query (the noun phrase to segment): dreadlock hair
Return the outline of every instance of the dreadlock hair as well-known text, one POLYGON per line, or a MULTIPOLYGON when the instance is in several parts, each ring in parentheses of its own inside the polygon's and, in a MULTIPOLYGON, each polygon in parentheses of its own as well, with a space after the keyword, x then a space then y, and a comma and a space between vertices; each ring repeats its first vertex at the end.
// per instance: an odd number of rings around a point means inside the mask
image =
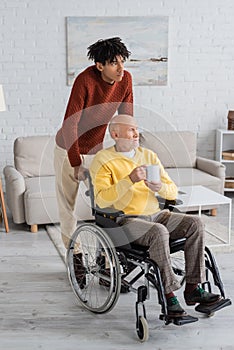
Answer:
POLYGON ((105 39, 101 39, 96 42, 88 47, 87 49, 89 50, 87 54, 88 58, 96 63, 97 62, 99 62, 105 65, 106 61, 110 62, 110 63, 114 61, 117 55, 118 56, 122 56, 125 61, 128 58, 131 53, 124 44, 119 37, 115 37, 113 38, 105 39))

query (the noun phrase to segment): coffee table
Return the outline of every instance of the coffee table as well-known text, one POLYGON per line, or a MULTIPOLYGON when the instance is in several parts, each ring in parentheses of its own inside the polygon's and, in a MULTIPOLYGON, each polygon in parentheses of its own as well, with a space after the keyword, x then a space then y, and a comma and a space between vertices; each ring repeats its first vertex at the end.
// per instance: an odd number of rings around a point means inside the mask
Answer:
POLYGON ((185 212, 189 211, 198 210, 198 215, 201 216, 202 210, 219 207, 221 205, 228 205, 228 225, 227 240, 217 234, 206 229, 208 233, 215 237, 224 244, 230 245, 231 241, 231 229, 232 207, 232 199, 211 190, 203 186, 197 185, 199 186, 189 186, 179 187, 178 192, 178 199, 182 200, 184 204, 176 205, 176 208, 181 212, 185 212))

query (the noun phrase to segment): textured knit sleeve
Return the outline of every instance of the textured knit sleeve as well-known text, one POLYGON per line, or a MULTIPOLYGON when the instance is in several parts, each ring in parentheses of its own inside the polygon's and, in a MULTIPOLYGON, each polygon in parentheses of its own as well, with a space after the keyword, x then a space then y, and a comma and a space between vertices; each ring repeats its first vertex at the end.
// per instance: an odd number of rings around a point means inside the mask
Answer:
POLYGON ((83 80, 82 76, 78 76, 75 81, 72 88, 65 115, 62 127, 62 132, 65 144, 66 150, 67 150, 70 163, 73 167, 78 166, 82 163, 81 162, 78 139, 78 125, 84 106, 86 95, 86 91, 85 84, 83 80))
POLYGON ((132 116, 134 111, 133 110, 133 96, 132 79, 131 74, 127 71, 125 71, 126 81, 126 91, 125 96, 118 109, 118 114, 127 114, 132 116))
POLYGON ((173 200, 177 198, 177 192, 178 192, 176 184, 173 181, 165 170, 161 162, 157 156, 156 157, 156 164, 158 164, 160 168, 161 174, 161 180, 162 186, 160 190, 158 193, 161 197, 169 200, 173 200))
POLYGON ((90 172, 94 188, 94 192, 95 200, 98 206, 102 208, 107 207, 117 207, 114 205, 122 199, 133 185, 131 180, 128 175, 117 181, 114 181, 113 176, 115 172, 113 168, 113 162, 110 169, 108 161, 106 163, 105 151, 98 152, 90 166, 90 172))

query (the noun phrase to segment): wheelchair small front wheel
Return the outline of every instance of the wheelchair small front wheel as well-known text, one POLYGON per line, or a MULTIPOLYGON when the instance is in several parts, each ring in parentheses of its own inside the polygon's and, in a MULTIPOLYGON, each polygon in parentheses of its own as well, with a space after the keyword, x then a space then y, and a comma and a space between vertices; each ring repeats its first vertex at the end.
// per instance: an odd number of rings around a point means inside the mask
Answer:
POLYGON ((137 334, 140 341, 143 342, 147 341, 149 337, 149 330, 148 323, 145 317, 139 315, 138 322, 137 334))
POLYGON ((86 223, 79 226, 74 233, 71 239, 67 253, 67 266, 68 276, 73 290, 80 303, 87 309, 92 312, 101 314, 109 311, 114 307, 119 297, 121 285, 121 276, 119 260, 114 246, 107 233, 102 228, 90 223, 86 223), (82 276, 77 273, 77 265, 81 266, 82 276), (78 249, 80 253, 75 255, 78 249), (79 260, 77 262, 77 256, 79 256, 79 260))

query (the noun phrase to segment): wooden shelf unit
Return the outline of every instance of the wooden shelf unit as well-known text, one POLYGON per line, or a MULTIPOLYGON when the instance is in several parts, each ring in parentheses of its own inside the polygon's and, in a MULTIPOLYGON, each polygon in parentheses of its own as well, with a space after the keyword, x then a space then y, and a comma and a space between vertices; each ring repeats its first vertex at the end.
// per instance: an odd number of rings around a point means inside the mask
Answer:
POLYGON ((223 158, 222 152, 230 150, 234 150, 234 131, 232 130, 217 129, 216 132, 216 160, 217 160, 223 163, 226 167, 226 176, 227 182, 224 183, 231 183, 230 187, 225 187, 223 191, 227 191, 234 192, 234 160, 226 159, 223 158), (232 186, 233 183, 233 188, 232 186))

